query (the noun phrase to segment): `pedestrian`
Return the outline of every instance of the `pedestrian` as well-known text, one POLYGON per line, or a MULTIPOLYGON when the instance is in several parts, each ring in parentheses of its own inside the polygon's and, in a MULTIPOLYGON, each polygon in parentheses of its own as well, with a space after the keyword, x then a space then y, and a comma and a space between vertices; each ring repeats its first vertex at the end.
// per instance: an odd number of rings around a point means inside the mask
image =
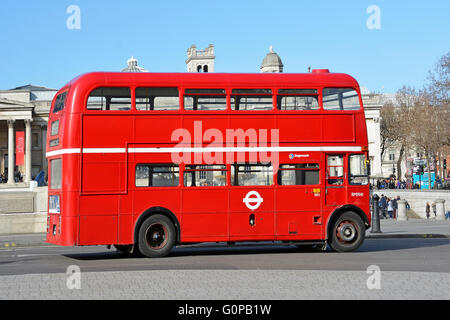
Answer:
POLYGON ((426 204, 426 216, 428 220, 430 216, 430 206, 428 202, 426 204))
POLYGON ((382 206, 381 211, 383 215, 383 218, 386 219, 386 215, 387 201, 387 197, 385 195, 381 195, 381 204, 382 206))
POLYGON ((399 199, 399 195, 396 200, 396 198, 394 198, 392 199, 393 215, 394 220, 397 216, 397 207, 398 209, 397 199, 399 199))
POLYGON ((436 202, 433 202, 432 205, 432 209, 435 216, 436 218, 436 202))
POLYGON ((392 200, 388 198, 387 208, 388 214, 391 219, 393 218, 393 213, 394 207, 393 209, 393 204, 392 200))

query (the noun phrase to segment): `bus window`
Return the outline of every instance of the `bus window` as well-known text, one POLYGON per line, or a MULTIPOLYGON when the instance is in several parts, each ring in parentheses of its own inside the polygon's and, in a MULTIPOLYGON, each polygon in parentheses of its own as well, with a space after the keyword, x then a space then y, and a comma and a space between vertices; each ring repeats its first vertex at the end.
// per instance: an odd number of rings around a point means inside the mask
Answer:
POLYGON ((331 155, 327 157, 328 159, 327 163, 328 169, 328 175, 327 180, 328 184, 333 185, 342 185, 343 183, 344 169, 343 160, 343 156, 341 155, 337 155, 331 156, 331 155))
POLYGON ((231 103, 231 109, 234 110, 273 110, 272 89, 232 89, 232 95, 230 99, 231 103))
POLYGON ((164 187, 179 186, 179 168, 177 165, 167 164, 139 164, 136 166, 135 181, 137 187, 164 187))
POLYGON ((49 188, 52 189, 61 189, 62 183, 62 161, 59 157, 58 159, 54 159, 50 160, 50 183, 49 188))
POLYGON ((55 102, 53 110, 53 113, 57 113, 59 111, 63 110, 65 105, 66 95, 67 97, 67 91, 65 91, 57 96, 55 102))
POLYGON ((319 110, 318 98, 317 96, 277 96, 277 108, 280 110, 319 110))
POLYGON ((318 96, 318 89, 279 89, 277 99, 277 110, 315 110, 319 109, 318 96))
POLYGON ((278 174, 278 185, 315 185, 319 184, 319 164, 311 163, 305 163, 301 164, 282 164, 279 169, 278 174))
POLYGON ((136 101, 136 109, 139 110, 179 110, 179 97, 178 88, 149 88, 141 87, 135 89, 136 101))
POLYGON ((226 97, 224 89, 186 89, 184 99, 184 110, 226 110, 226 97))
POLYGON ((226 186, 226 165, 190 165, 185 167, 184 174, 184 186, 188 187, 205 186, 226 186))
POLYGON ((325 110, 359 110, 360 108, 359 96, 355 90, 351 88, 323 88, 323 106, 325 110))
POLYGON ((102 87, 96 89, 91 92, 88 98, 87 105, 87 110, 112 110, 116 111, 119 110, 131 110, 131 92, 130 88, 126 87, 102 87))
POLYGON ((357 185, 368 185, 368 164, 365 155, 361 154, 356 155, 349 155, 349 180, 350 184, 357 185))
POLYGON ((273 169, 272 165, 267 165, 237 164, 233 164, 231 174, 231 181, 233 186, 254 186, 273 185, 273 169))

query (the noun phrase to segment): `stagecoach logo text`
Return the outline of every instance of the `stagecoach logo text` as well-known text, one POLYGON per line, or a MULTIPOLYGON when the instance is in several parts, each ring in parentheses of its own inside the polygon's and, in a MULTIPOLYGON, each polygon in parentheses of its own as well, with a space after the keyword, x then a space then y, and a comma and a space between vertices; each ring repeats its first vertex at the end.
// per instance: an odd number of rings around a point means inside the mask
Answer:
POLYGON ((257 191, 249 191, 244 198, 243 201, 249 210, 256 210, 260 206, 263 201, 263 199, 257 191))
POLYGON ((309 157, 309 154, 295 154, 291 153, 290 155, 289 153, 289 159, 291 159, 291 160, 295 158, 304 158, 309 157))

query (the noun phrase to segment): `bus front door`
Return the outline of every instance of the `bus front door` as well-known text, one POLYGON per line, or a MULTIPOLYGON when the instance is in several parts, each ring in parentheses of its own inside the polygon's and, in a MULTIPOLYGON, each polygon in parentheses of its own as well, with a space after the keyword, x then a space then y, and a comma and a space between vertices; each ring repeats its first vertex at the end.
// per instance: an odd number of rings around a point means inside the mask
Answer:
POLYGON ((326 155, 326 162, 327 168, 326 172, 325 193, 325 205, 328 207, 335 207, 344 202, 346 196, 345 191, 345 181, 344 176, 345 172, 344 159, 344 155, 326 155))

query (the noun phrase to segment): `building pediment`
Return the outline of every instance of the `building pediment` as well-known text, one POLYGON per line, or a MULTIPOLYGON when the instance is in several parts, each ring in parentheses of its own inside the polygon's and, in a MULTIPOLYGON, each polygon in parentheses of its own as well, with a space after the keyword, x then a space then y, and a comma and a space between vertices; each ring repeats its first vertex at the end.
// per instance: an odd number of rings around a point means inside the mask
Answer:
POLYGON ((21 101, 14 100, 2 98, 0 98, 0 110, 11 109, 23 109, 28 110, 28 109, 32 110, 33 108, 33 104, 21 101))
POLYGON ((0 98, 0 120, 7 120, 14 119, 19 120, 28 119, 32 119, 33 105, 29 103, 27 103, 5 99, 0 98))

